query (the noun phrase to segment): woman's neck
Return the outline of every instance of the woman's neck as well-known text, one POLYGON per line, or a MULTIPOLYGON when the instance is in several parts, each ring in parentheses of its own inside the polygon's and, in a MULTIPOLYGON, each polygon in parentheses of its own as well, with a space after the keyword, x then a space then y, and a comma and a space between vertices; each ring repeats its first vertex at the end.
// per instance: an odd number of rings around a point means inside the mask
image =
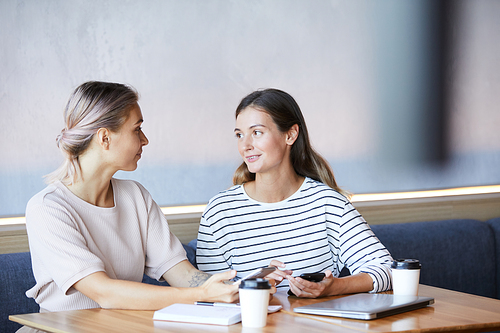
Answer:
POLYGON ((72 184, 67 186, 70 191, 83 200, 93 205, 100 207, 114 207, 114 202, 113 189, 111 183, 111 179, 114 173, 108 172, 107 170, 103 170, 102 165, 92 162, 86 157, 80 158, 81 173, 77 180, 72 184))
POLYGON ((297 175, 294 171, 290 174, 256 174, 256 180, 245 184, 245 190, 252 199, 262 202, 271 203, 283 201, 295 193, 300 187, 304 181, 304 177, 297 175))
POLYGON ((81 199, 93 205, 100 207, 105 207, 107 208, 114 207, 114 201, 113 188, 109 179, 106 183, 98 183, 94 181, 87 181, 80 179, 69 185, 67 187, 70 191, 81 199))

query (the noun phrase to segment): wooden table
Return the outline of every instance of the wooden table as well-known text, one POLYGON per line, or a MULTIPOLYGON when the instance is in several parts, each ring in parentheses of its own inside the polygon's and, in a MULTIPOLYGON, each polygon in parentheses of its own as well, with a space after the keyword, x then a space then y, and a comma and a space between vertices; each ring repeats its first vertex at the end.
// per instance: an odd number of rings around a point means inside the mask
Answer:
POLYGON ((16 322, 39 329, 51 332, 91 333, 98 332, 285 332, 289 333, 296 332, 312 333, 317 332, 399 332, 403 331, 422 332, 448 332, 452 331, 475 332, 500 330, 500 300, 488 298, 422 285, 418 295, 434 297, 436 301, 434 305, 425 308, 383 318, 369 321, 345 319, 330 317, 296 314, 290 311, 295 307, 327 300, 336 297, 331 297, 311 300, 289 297, 283 292, 278 292, 272 300, 271 304, 279 304, 283 305, 283 310, 269 315, 267 326, 261 329, 247 329, 242 327, 241 323, 229 326, 204 325, 156 321, 152 321, 153 311, 108 310, 98 309, 15 315, 11 315, 9 319, 16 322))

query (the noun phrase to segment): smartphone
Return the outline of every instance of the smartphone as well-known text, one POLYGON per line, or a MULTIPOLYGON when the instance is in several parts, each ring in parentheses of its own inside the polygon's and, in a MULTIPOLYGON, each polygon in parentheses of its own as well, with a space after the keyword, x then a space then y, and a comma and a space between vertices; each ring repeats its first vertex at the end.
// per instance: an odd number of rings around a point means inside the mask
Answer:
POLYGON ((319 282, 323 280, 325 276, 325 273, 303 273, 305 274, 301 274, 299 277, 308 281, 315 282, 319 282))
MULTIPOLYGON (((325 276, 325 273, 304 273, 299 276, 299 277, 308 281, 314 282, 318 282, 322 281, 325 276)), ((288 295, 292 296, 296 296, 295 295, 289 288, 288 293, 288 295)))
POLYGON ((247 280, 248 279, 263 278, 277 269, 275 268, 277 267, 271 266, 268 267, 260 268, 252 272, 240 279, 234 282, 235 283, 239 281, 247 280))

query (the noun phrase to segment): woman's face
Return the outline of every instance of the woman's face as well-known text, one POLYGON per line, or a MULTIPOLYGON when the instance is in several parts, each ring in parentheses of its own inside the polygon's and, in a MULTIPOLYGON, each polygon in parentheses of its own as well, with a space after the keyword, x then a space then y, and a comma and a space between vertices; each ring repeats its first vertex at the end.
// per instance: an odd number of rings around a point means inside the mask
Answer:
POLYGON ((141 157, 142 151, 142 147, 149 143, 141 128, 143 121, 141 110, 137 103, 131 110, 127 119, 118 132, 112 132, 111 137, 111 149, 113 149, 113 155, 112 162, 118 170, 131 171, 136 170, 138 161, 141 157))
POLYGON ((287 166, 291 163, 289 157, 289 144, 287 141, 287 133, 280 132, 270 115, 251 107, 247 107, 237 116, 236 123, 235 132, 238 143, 238 148, 239 152, 247 166, 249 171, 253 173, 263 173, 273 171, 280 171, 282 167, 287 166))

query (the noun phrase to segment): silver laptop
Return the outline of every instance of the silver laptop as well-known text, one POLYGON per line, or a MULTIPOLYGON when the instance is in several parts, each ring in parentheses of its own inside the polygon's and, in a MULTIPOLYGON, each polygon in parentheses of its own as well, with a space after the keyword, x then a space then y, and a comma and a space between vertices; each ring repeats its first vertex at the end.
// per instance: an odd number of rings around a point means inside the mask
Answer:
POLYGON ((411 296, 403 296, 388 294, 377 294, 361 293, 314 304, 294 308, 293 311, 298 313, 338 317, 354 319, 370 320, 384 317, 421 308, 434 304, 434 299, 429 297, 411 296))

